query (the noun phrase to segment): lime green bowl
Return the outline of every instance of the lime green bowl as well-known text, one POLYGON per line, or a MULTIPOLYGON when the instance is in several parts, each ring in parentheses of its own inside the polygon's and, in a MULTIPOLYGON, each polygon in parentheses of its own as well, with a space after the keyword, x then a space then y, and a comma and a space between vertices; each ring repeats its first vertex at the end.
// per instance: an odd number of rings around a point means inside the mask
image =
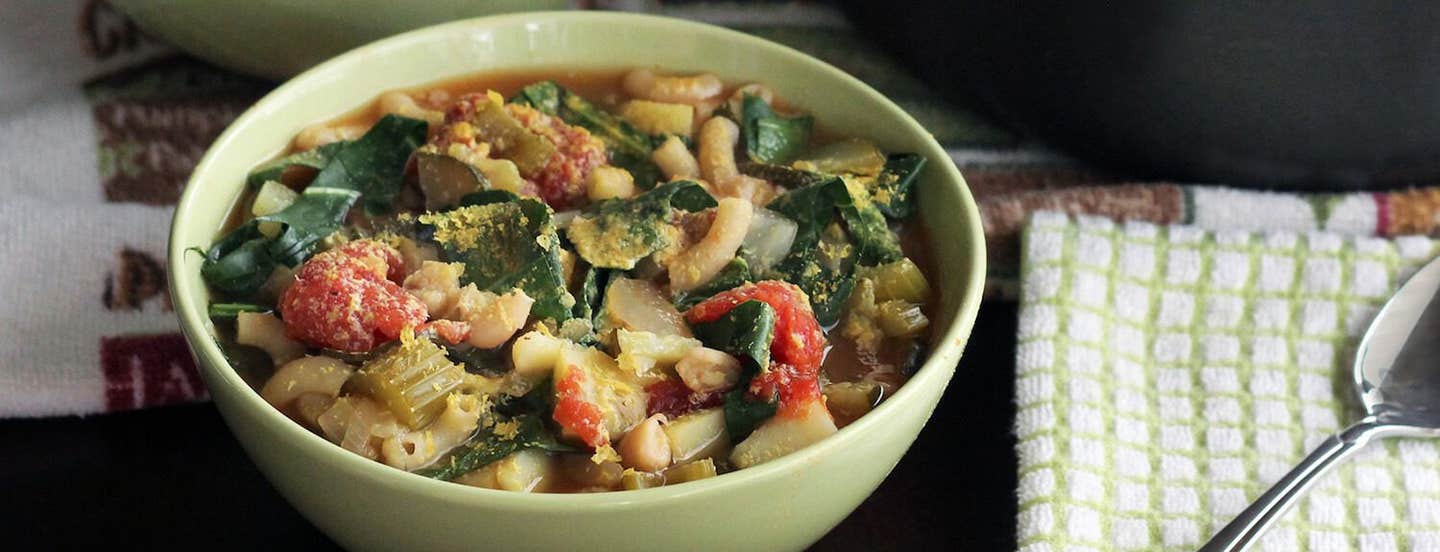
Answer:
POLYGON ((281 493, 316 526, 347 548, 380 550, 541 549, 619 548, 637 550, 794 550, 815 542, 864 500, 893 468, 926 422, 952 376, 977 313, 985 266, 978 210, 962 178, 940 145, 912 118, 867 85, 833 67, 788 48, 723 28, 664 18, 623 14, 570 12, 525 14, 473 19, 421 29, 358 48, 302 74, 263 98, 220 136, 196 168, 176 211, 170 242, 171 293, 184 332, 215 403, 250 457, 281 493), (467 487, 423 478, 356 456, 307 431, 271 407, 227 363, 205 311, 209 295, 200 276, 201 256, 189 249, 210 246, 243 188, 246 172, 282 151, 301 127, 346 113, 389 89, 412 87, 476 72, 529 68, 613 68, 654 65, 673 70, 713 72, 734 80, 763 82, 837 132, 870 138, 889 151, 916 151, 932 161, 919 182, 920 213, 928 229, 937 272, 930 277, 942 296, 930 358, 908 383, 871 413, 823 441, 778 460, 711 479, 646 490, 575 495, 533 495, 467 487))

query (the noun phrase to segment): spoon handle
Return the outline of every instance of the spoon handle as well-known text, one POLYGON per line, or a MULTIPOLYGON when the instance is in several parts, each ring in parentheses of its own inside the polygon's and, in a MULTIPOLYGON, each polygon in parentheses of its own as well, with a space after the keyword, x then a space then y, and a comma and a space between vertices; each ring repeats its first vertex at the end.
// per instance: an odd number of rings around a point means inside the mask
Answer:
POLYGON ((1210 541, 1199 550, 1203 552, 1236 552, 1244 550, 1275 521, 1321 476, 1365 445, 1370 439, 1388 426, 1368 417, 1329 438, 1232 521, 1214 535, 1210 541))

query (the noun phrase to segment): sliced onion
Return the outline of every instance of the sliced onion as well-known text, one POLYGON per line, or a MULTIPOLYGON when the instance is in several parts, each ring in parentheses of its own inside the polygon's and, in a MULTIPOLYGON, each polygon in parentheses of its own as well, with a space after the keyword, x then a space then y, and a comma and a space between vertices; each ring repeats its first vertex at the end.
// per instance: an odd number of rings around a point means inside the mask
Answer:
POLYGON ((798 228, 797 223, 781 214, 767 209, 756 208, 750 226, 742 242, 745 260, 750 265, 752 272, 763 272, 785 257, 791 250, 798 228))
POLYGON ((639 331, 645 331, 660 335, 679 335, 691 338, 690 329, 679 312, 654 284, 646 281, 626 278, 619 278, 611 282, 606 292, 605 308, 608 316, 622 328, 639 331))
POLYGON ((558 228, 566 228, 579 214, 581 210, 570 210, 557 212, 552 215, 552 220, 557 227, 558 228))
POLYGON ((797 162, 797 166, 806 165, 805 169, 830 174, 840 174, 845 173, 871 176, 879 174, 885 165, 886 157, 873 143, 860 139, 850 138, 831 143, 816 149, 807 155, 804 160, 797 162))

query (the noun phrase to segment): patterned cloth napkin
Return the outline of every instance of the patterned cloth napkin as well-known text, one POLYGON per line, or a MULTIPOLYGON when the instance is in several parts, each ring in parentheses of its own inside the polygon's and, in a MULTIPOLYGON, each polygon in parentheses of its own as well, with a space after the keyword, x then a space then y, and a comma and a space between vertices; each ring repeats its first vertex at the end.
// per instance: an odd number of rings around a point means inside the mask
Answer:
MULTIPOLYGON (((1420 236, 1389 239, 1345 237, 1335 233, 1212 231, 1196 228, 1044 213, 1033 216, 1024 236, 1016 395, 1019 468, 1018 542, 1025 551, 1194 549, 1331 434, 1361 415, 1348 381, 1353 349, 1379 307, 1409 274, 1440 251, 1437 242, 1420 236)), ((1389 441, 1372 445, 1324 479, 1262 539, 1261 550, 1440 550, 1440 448, 1434 441, 1389 441)))
POLYGON ((1014 299, 1019 294, 1020 232, 1031 213, 1045 210, 1100 216, 1120 220, 1189 225, 1211 230, 1298 231, 1324 230, 1348 235, 1389 237, 1432 233, 1440 228, 1440 188, 1401 188, 1394 191, 1370 193, 1278 193, 1160 182, 1109 182, 1105 178, 1069 170, 1013 167, 1003 170, 975 167, 963 172, 978 200, 986 234, 989 272, 986 291, 989 298, 1014 299))

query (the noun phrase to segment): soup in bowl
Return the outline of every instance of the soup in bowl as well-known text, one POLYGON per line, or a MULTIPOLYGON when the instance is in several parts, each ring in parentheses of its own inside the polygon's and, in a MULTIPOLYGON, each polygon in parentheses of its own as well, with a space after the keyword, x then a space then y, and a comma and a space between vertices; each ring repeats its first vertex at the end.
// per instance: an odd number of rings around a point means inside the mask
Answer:
POLYGON ((796 52, 730 31, 658 18, 608 14, 543 14, 474 20, 421 30, 358 49, 302 75, 265 98, 221 137, 199 166, 177 212, 171 252, 177 310, 222 414, 263 471, 301 512, 344 545, 363 548, 572 547, 606 538, 625 548, 799 547, 821 536, 872 491, 919 431, 949 379, 974 315, 983 263, 974 204, 944 153, 911 119, 862 83, 796 52))

